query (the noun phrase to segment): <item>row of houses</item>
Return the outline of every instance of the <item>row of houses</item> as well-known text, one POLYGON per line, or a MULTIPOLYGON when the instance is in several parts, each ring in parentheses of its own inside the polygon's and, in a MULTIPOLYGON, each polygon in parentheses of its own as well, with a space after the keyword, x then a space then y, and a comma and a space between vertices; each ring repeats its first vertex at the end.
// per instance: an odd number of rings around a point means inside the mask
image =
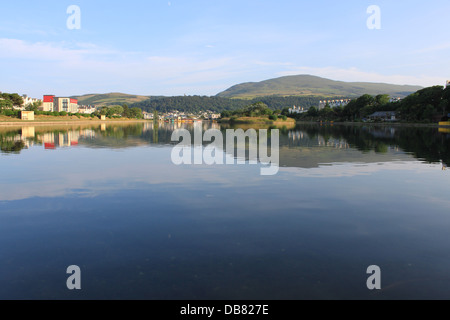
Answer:
MULTIPOLYGON (((187 114, 182 112, 172 111, 174 112, 170 112, 158 115, 160 121, 169 120, 179 121, 186 120, 196 120, 200 119, 215 120, 220 118, 220 114, 209 111, 199 114, 187 114)), ((154 118, 154 114, 152 113, 147 112, 143 112, 143 115, 144 119, 151 120, 155 119, 154 118)))
POLYGON ((292 108, 289 108, 289 114, 300 114, 308 112, 308 110, 306 108, 299 106, 298 107, 294 105, 292 108))
POLYGON ((23 102, 24 100, 23 106, 25 107, 34 103, 37 103, 42 101, 41 99, 33 98, 28 97, 25 93, 23 96, 22 94, 23 102))
POLYGON ((352 99, 340 99, 336 100, 324 100, 319 102, 319 105, 318 109, 321 110, 325 108, 327 104, 332 108, 341 107, 343 107, 349 104, 351 100, 352 99))
MULTIPOLYGON (((323 100, 319 101, 318 111, 319 110, 323 110, 327 105, 331 107, 331 108, 344 107, 348 105, 352 100, 350 99, 337 99, 335 100, 323 100)), ((292 114, 300 114, 308 112, 308 109, 304 108, 305 107, 298 106, 298 107, 294 105, 292 108, 289 108, 289 113, 292 114)), ((397 102, 401 101, 401 98, 390 98, 390 102, 397 102)), ((450 81, 447 82, 450 83, 450 81)))

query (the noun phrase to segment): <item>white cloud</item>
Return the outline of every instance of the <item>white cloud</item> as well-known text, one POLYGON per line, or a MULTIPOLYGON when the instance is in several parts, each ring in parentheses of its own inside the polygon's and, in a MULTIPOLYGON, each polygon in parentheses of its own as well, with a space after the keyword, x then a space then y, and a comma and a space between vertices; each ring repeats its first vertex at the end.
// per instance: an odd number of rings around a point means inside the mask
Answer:
POLYGON ((51 44, 38 42, 31 44, 21 40, 13 39, 4 39, 0 39, 0 58, 6 59, 10 58, 19 59, 38 60, 49 61, 61 61, 78 59, 81 54, 81 50, 71 50, 51 44))
MULTIPOLYGON (((237 62, 227 57, 222 57, 203 59, 201 57, 180 55, 168 56, 148 56, 141 52, 122 52, 100 47, 90 43, 30 43, 22 40, 12 39, 0 39, 0 58, 9 60, 15 63, 20 63, 21 67, 26 63, 33 68, 33 74, 41 72, 39 83, 45 76, 50 88, 60 85, 62 79, 66 82, 89 87, 94 91, 98 91, 94 86, 98 88, 99 84, 110 85, 112 90, 128 90, 127 86, 132 86, 138 82, 147 87, 147 92, 141 94, 163 94, 159 92, 153 92, 152 87, 159 91, 163 85, 182 85, 195 87, 206 83, 208 88, 217 87, 211 83, 228 77, 238 70, 242 70, 242 66, 237 66, 237 62)), ((23 74, 28 80, 33 77, 25 73, 23 74)), ((21 90, 28 90, 26 87, 21 90)), ((83 90, 81 87, 76 90, 83 90)))
POLYGON ((64 95, 76 93, 122 91, 138 94, 172 95, 187 94, 215 94, 234 84, 258 78, 268 79, 274 74, 280 76, 302 74, 310 74, 341 81, 362 82, 379 82, 427 86, 445 83, 446 78, 431 74, 421 74, 414 76, 398 74, 390 75, 369 72, 354 68, 321 67, 321 68, 296 66, 292 62, 271 61, 250 56, 226 56, 225 54, 216 56, 190 55, 185 52, 175 53, 169 56, 157 55, 150 56, 143 52, 121 51, 96 45, 91 43, 41 42, 29 42, 17 39, 0 38, 0 59, 7 65, 3 68, 4 84, 0 79, 0 86, 5 90, 25 92, 38 96, 45 92, 53 92, 64 95), (17 68, 21 68, 21 79, 13 76, 17 73, 17 68))

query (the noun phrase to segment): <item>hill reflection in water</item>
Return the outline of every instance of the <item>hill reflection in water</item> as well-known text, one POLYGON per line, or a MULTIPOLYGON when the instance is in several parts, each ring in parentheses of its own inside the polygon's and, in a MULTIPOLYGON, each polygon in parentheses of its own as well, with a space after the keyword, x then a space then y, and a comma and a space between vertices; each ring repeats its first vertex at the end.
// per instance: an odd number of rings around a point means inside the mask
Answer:
MULTIPOLYGON (((450 134, 437 128, 399 127, 377 126, 311 125, 299 125, 293 128, 280 127, 280 167, 314 168, 322 164, 327 164, 339 162, 351 162, 372 163, 399 160, 406 161, 414 158, 431 163, 441 163, 446 167, 450 162, 450 134)), ((34 147, 43 147, 47 149, 80 146, 88 148, 111 148, 116 149, 143 146, 174 146, 176 142, 171 141, 173 131, 181 128, 189 130, 193 136, 194 126, 201 126, 203 131, 210 129, 218 129, 224 133, 224 150, 226 143, 225 130, 238 128, 221 125, 215 123, 206 122, 193 124, 171 123, 162 123, 156 126, 152 123, 145 123, 114 125, 53 126, 7 127, 0 128, 0 145, 2 153, 20 153, 22 149, 34 147)), ((204 142, 204 146, 210 143, 204 142)), ((243 127, 244 131, 249 128, 243 127)))

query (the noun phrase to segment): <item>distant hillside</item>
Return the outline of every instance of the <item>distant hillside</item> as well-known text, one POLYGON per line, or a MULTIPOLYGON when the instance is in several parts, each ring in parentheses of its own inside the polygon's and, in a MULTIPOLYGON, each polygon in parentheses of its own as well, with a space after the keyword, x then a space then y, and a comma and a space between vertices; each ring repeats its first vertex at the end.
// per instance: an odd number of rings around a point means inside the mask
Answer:
POLYGON ((162 112, 166 112, 176 110, 191 113, 195 113, 208 110, 215 112, 231 111, 232 110, 241 109, 253 103, 260 102, 267 104, 269 108, 281 110, 287 107, 291 107, 294 105, 308 108, 312 106, 318 106, 319 102, 324 97, 300 97, 296 96, 282 97, 260 97, 252 100, 242 99, 233 99, 217 97, 199 96, 179 96, 175 97, 153 97, 150 99, 130 105, 128 107, 137 107, 149 112, 155 110, 162 112))
POLYGON ((144 96, 132 95, 120 93, 110 93, 106 94, 89 94, 81 96, 73 96, 72 98, 78 99, 80 105, 95 105, 100 106, 117 105, 128 104, 128 105, 144 101, 150 98, 149 96, 144 96))
POLYGON ((388 94, 394 97, 404 97, 423 88, 418 86, 397 85, 381 83, 349 82, 336 81, 309 75, 299 75, 297 76, 289 76, 258 82, 245 83, 236 85, 217 95, 219 97, 229 98, 252 99, 265 96, 314 96, 337 97, 347 97, 349 98, 358 97, 364 94, 376 95, 381 94, 388 94))

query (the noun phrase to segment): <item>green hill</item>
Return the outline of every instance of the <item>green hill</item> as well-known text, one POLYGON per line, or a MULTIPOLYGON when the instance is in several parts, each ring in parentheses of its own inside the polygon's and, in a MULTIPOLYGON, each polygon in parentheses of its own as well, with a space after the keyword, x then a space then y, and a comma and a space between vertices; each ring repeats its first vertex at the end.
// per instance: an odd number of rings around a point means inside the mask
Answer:
POLYGON ((381 94, 388 94, 394 97, 404 97, 423 88, 418 86, 398 85, 380 83, 358 82, 350 82, 336 81, 309 75, 298 75, 296 76, 289 76, 258 82, 245 83, 236 85, 218 94, 217 97, 248 99, 252 99, 265 96, 310 96, 333 97, 358 97, 364 94, 376 95, 381 94))
POLYGON ((81 96, 74 96, 70 98, 78 99, 80 105, 94 105, 98 106, 119 105, 126 104, 130 105, 136 103, 144 101, 150 98, 149 96, 144 96, 132 95, 120 93, 110 93, 106 94, 89 94, 81 96))

